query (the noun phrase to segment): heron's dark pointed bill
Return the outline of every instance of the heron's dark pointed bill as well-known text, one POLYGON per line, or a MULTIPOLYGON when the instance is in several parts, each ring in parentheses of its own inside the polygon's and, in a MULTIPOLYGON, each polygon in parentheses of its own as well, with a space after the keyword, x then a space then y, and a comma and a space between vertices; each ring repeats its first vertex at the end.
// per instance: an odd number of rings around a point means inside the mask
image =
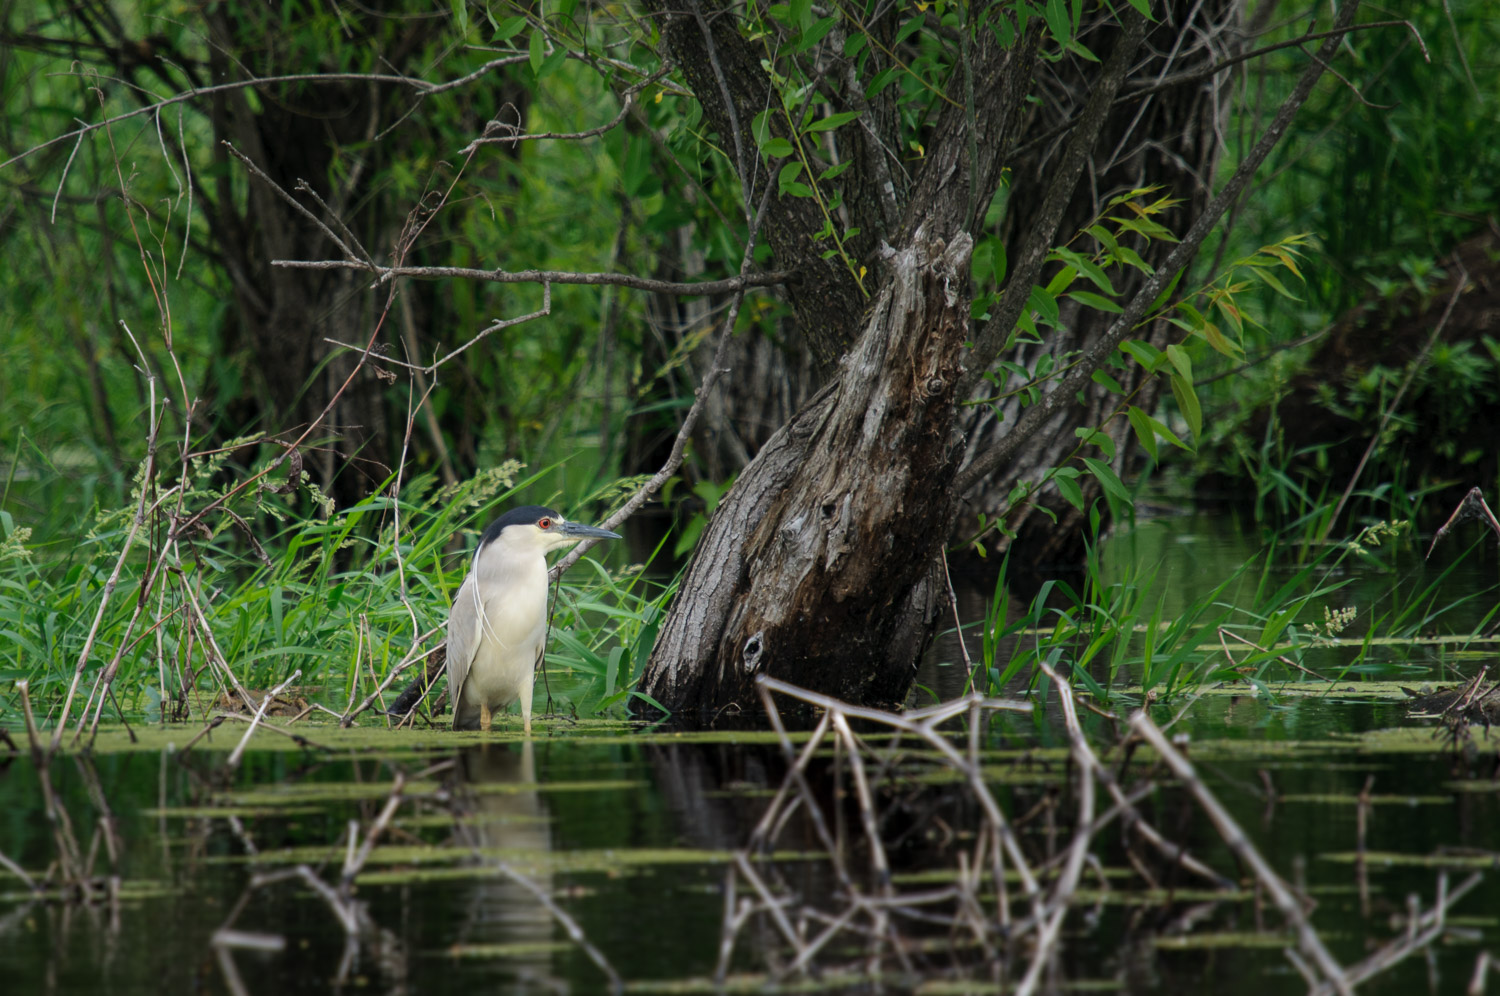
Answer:
POLYGON ((581 538, 617 539, 622 538, 620 534, 602 528, 569 521, 562 524, 562 531, 565 536, 581 538))

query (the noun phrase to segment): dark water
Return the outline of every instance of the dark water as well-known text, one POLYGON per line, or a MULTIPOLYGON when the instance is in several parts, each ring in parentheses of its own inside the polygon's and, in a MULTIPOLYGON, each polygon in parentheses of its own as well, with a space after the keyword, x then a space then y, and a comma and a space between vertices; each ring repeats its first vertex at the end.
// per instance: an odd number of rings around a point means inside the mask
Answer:
MULTIPOLYGON (((169 731, 133 748, 115 733, 90 756, 59 756, 49 769, 81 856, 101 882, 115 881, 118 896, 30 898, 18 879, 0 870, 0 988, 17 993, 606 992, 606 978, 535 891, 569 917, 632 991, 706 991, 720 955, 729 864, 787 769, 780 746, 753 732, 708 738, 556 722, 530 744, 496 742, 454 751, 452 733, 406 734, 355 740, 309 727, 331 749, 311 751, 263 734, 235 773, 225 763, 238 735, 228 725, 186 755, 179 749, 193 730, 169 731), (398 770, 409 787, 352 891, 353 941, 312 881, 338 889, 352 820, 360 841, 379 819, 398 770), (224 929, 241 932, 265 950, 213 944, 224 929), (257 883, 256 878, 301 866, 309 876, 257 883)), ((1445 938, 1360 987, 1364 993, 1463 992, 1480 950, 1495 950, 1500 932, 1500 743, 1480 733, 1466 749, 1450 749, 1396 700, 1363 694, 1359 674, 1318 695, 1259 696, 1226 688, 1201 697, 1172 726, 1209 786, 1276 870, 1316 904, 1310 918, 1337 959, 1349 965, 1404 931, 1409 901, 1431 908, 1442 871, 1411 859, 1449 860, 1449 888, 1480 867, 1484 880, 1454 906, 1445 938), (1354 862, 1362 788, 1370 791, 1364 868, 1354 862)), ((1116 825, 1099 834, 1096 852, 1108 891, 1091 871, 1041 991, 1099 988, 1145 993, 1302 991, 1306 986, 1283 953, 1282 920, 1180 785, 1159 776, 1140 809, 1161 831, 1246 889, 1225 899, 1204 898, 1201 881, 1147 856, 1144 871, 1170 894, 1149 894, 1116 825), (1190 947, 1229 933, 1256 935, 1224 946, 1190 947)), ((1068 846, 1072 771, 1054 704, 1030 714, 997 719, 983 738, 987 774, 1037 862, 1068 846)), ((1106 552, 1107 572, 1151 566, 1167 599, 1186 603, 1253 552, 1215 525, 1171 520, 1116 537, 1106 552)), ((974 808, 905 758, 890 803, 891 862, 898 879, 953 867, 974 808)), ((59 857, 58 835, 45 814, 40 776, 25 754, 0 761, 0 852, 39 879, 59 857)), ((946 930, 911 927, 914 972, 854 984, 827 973, 861 963, 858 950, 832 950, 819 962, 828 991, 913 991, 926 980, 980 979, 949 991, 993 991, 946 930)), ((828 901, 833 883, 816 843, 804 820, 791 819, 777 844, 776 882, 798 901, 828 901)), ((1444 569, 1402 553, 1382 570, 1357 573, 1338 596, 1359 607, 1389 600, 1392 583, 1419 586, 1444 569)), ((1484 618, 1495 568, 1480 550, 1444 581, 1439 600, 1483 594, 1448 615, 1458 629, 1484 618)), ((1487 661, 1438 649, 1391 649, 1388 663, 1415 681, 1473 673, 1487 661)), ((756 920, 736 937, 731 974, 763 973, 786 963, 776 931, 756 920)), ((856 820, 825 751, 808 769, 822 808, 839 826, 856 820)), ((952 695, 964 675, 950 639, 923 668, 923 683, 952 695)), ((1106 759, 1125 783, 1151 777, 1149 759, 1112 752, 1106 759)), ((1121 736, 1105 719, 1086 713, 1084 726, 1102 748, 1121 736)), ((959 593, 966 614, 983 612, 979 585, 959 593)), ((1177 702, 1151 712, 1165 726, 1183 709, 1177 702)), ((1026 970, 1024 950, 1008 966, 1012 983, 1026 970)))

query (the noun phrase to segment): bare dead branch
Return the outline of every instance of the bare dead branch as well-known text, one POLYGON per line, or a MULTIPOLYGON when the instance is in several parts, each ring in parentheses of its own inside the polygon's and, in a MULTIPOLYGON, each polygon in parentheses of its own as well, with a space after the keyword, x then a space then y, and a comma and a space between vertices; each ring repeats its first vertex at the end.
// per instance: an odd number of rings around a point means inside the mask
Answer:
POLYGON ((1258 881, 1296 932, 1300 950, 1314 962, 1329 986, 1341 996, 1351 996, 1353 983, 1343 968, 1327 949, 1307 918, 1300 901, 1254 846, 1239 825, 1198 776, 1193 766, 1167 739, 1143 710, 1137 710, 1129 719, 1132 729, 1145 740, 1191 792, 1226 844, 1245 865, 1252 869, 1258 881))
POLYGON ((389 671, 383 681, 361 702, 359 706, 348 711, 339 721, 341 728, 349 727, 355 718, 368 709, 395 680, 419 660, 424 659, 427 653, 419 649, 425 641, 445 627, 440 626, 431 628, 420 636, 404 659, 389 671))
MULTIPOLYGON (((700 417, 708 397, 721 376, 728 371, 724 364, 728 341, 733 332, 748 284, 742 283, 737 286, 725 318, 720 340, 709 368, 695 394, 695 399, 680 427, 666 462, 636 493, 602 523, 603 528, 613 529, 631 516, 675 474, 684 457, 686 445, 700 417)), ((761 202, 750 225, 738 280, 745 281, 750 277, 757 237, 769 203, 771 187, 768 183, 762 194, 761 202)), ((548 576, 555 581, 598 541, 586 540, 573 548, 553 566, 548 576)))
MULTIPOLYGON (((368 267, 376 265, 366 252, 358 258, 352 249, 320 219, 294 198, 247 156, 242 153, 227 140, 223 140, 219 143, 253 175, 266 183, 279 198, 321 230, 345 255, 348 260, 361 259, 368 267)), ((311 192, 311 187, 303 180, 299 180, 299 187, 311 192)))
MULTIPOLYGON (((0 163, 0 170, 53 146, 143 115, 158 113, 161 109, 201 97, 230 91, 289 83, 311 83, 315 84, 357 82, 397 85, 413 90, 422 98, 467 85, 496 69, 527 62, 529 55, 516 54, 488 61, 473 71, 453 80, 438 84, 412 77, 399 75, 350 73, 296 74, 255 78, 189 89, 149 104, 91 124, 87 124, 32 147, 0 163)), ((95 75, 90 78, 130 85, 124 81, 95 75)))
POLYGON ((271 260, 272 266, 319 270, 353 269, 371 272, 382 282, 404 277, 419 279, 470 279, 504 284, 529 283, 610 286, 619 286, 647 292, 688 296, 706 296, 736 292, 753 287, 780 285, 792 281, 796 275, 788 271, 753 273, 746 271, 737 276, 713 281, 675 282, 618 273, 584 273, 569 271, 529 270, 520 271, 434 266, 374 266, 354 260, 271 260))
POLYGON ((239 743, 229 756, 227 763, 228 769, 232 771, 237 767, 245 749, 253 735, 256 727, 264 717, 266 710, 277 696, 302 675, 300 667, 282 683, 266 693, 259 705, 249 726, 239 743))
MULTIPOLYGON (((615 117, 608 122, 595 128, 569 133, 550 132, 542 133, 522 133, 518 127, 493 119, 486 124, 482 135, 460 150, 459 155, 471 155, 479 146, 490 144, 514 145, 526 141, 555 140, 564 141, 585 139, 605 134, 618 126, 632 109, 640 92, 669 74, 672 68, 669 64, 637 82, 621 93, 621 107, 615 117)), ((584 54, 574 56, 592 64, 594 59, 584 54)))
MULTIPOLYGON (((147 373, 149 423, 145 458, 141 478, 140 497, 126 537, 112 570, 101 592, 95 616, 75 667, 73 676, 51 739, 48 753, 57 752, 67 723, 68 714, 101 626, 106 608, 117 585, 125 562, 146 519, 147 508, 156 465, 156 442, 160 425, 156 404, 155 377, 147 373)), ((138 615, 145 601, 144 597, 138 600, 136 611, 138 615)), ((149 370, 142 354, 143 370, 149 370)))

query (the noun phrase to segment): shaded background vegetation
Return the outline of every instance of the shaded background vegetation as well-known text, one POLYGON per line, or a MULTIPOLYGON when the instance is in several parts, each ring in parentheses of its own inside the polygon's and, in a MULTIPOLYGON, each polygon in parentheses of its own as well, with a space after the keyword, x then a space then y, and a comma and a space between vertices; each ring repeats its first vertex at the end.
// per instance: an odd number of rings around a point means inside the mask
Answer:
MULTIPOLYGON (((537 287, 456 280, 406 282, 394 298, 351 271, 286 270, 270 260, 335 258, 329 235, 300 222, 232 156, 227 141, 289 191, 305 180, 379 262, 635 273, 679 280, 732 276, 744 235, 732 169, 694 103, 668 82, 644 88, 617 127, 589 140, 469 147, 490 121, 563 134, 604 126, 657 63, 647 44, 600 47, 591 66, 528 46, 552 8, 401 5, 358 18, 336 5, 232 3, 203 7, 163 3, 10 4, 1 9, 0 83, 4 90, 0 289, 0 434, 7 452, 0 530, 0 625, 6 638, 2 677, 32 676, 40 691, 67 681, 140 493, 152 387, 170 402, 161 438, 191 438, 202 459, 158 472, 208 501, 274 460, 328 407, 284 493, 257 489, 205 528, 186 558, 230 658, 248 663, 247 683, 271 685, 300 668, 354 687, 362 671, 380 673, 444 617, 468 535, 501 503, 525 497, 591 517, 619 498, 624 481, 658 467, 708 361, 704 349, 726 302, 553 284, 549 318, 496 331, 432 377, 350 376, 356 357, 327 342, 378 343, 392 355, 425 364, 490 324, 542 306, 537 287), (55 141, 77 127, 219 82, 312 73, 387 77, 288 81, 194 97, 83 137, 55 141), (430 93, 396 76, 441 84, 513 54, 478 83, 430 93), (396 500, 410 515, 396 533, 396 500)), ((1179 497, 1194 483, 1251 501, 1268 526, 1327 514, 1404 378, 1415 369, 1413 385, 1362 478, 1358 515, 1408 514, 1430 488, 1496 484, 1493 434, 1477 435, 1497 400, 1500 348, 1480 309, 1427 351, 1422 346, 1452 288, 1454 247, 1495 225, 1497 28, 1481 2, 1423 5, 1411 23, 1350 36, 1345 80, 1326 78, 1223 236, 1189 279, 1208 281, 1224 263, 1302 231, 1314 240, 1288 296, 1249 287, 1242 363, 1198 345, 1207 416, 1197 453, 1167 456, 1179 497), (1373 334, 1316 335, 1333 327, 1390 330, 1388 348, 1373 334)), ((733 475, 820 381, 817 366, 776 292, 757 292, 741 314, 732 382, 713 404, 641 550, 675 523, 667 548, 683 552, 733 475)), ((663 590, 654 586, 624 607, 576 591, 560 654, 595 677, 587 702, 616 702, 648 653, 663 590)), ((1251 61, 1232 82, 1220 169, 1233 166, 1306 59, 1295 47, 1251 61)), ((107 626, 100 643, 161 699, 168 659, 192 669, 193 646, 111 643, 107 626)), ((1265 3, 1243 12, 1253 45, 1296 37, 1308 19, 1305 6, 1265 3)), ((602 576, 609 592, 630 589, 636 576, 617 569, 602 576)), ((1494 248, 1470 252, 1470 271, 1495 264, 1494 248)), ((1188 436, 1169 396, 1157 414, 1188 436)), ((908 100, 901 108, 919 128, 926 104, 908 100)), ((994 232, 1007 233, 1004 202, 992 209, 994 232)), ((921 31, 900 40, 920 59, 921 31)), ((629 21, 632 11, 578 12, 629 21)))

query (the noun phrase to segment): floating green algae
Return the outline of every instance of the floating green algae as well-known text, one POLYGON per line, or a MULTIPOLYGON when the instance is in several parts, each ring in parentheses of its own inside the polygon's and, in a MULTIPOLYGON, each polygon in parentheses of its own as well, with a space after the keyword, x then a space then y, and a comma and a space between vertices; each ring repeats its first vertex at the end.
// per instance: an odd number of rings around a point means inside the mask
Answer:
MULTIPOLYGON (((1360 795, 1344 793, 1302 793, 1296 794, 1276 795, 1275 803, 1304 803, 1334 805, 1358 805, 1362 801, 1360 795)), ((1364 802, 1373 805, 1385 806, 1390 805, 1414 807, 1424 805, 1450 804, 1453 800, 1451 796, 1441 795, 1379 795, 1371 794, 1364 802)))
POLYGON ((730 974, 721 981, 705 976, 652 980, 632 980, 625 983, 625 992, 660 994, 671 996, 678 994, 717 993, 736 994, 784 994, 847 991, 854 987, 868 987, 872 981, 872 976, 842 972, 826 972, 814 977, 804 977, 778 982, 763 973, 730 974))
MULTIPOLYGON (((584 741, 593 745, 662 745, 696 743, 735 745, 779 743, 782 736, 771 730, 701 731, 664 731, 645 728, 643 724, 604 719, 534 719, 532 735, 528 737, 516 722, 514 730, 499 728, 487 733, 480 731, 455 731, 443 727, 390 729, 376 716, 368 713, 359 721, 366 724, 343 728, 336 722, 308 718, 289 724, 278 721, 256 727, 248 745, 253 750, 282 753, 307 751, 352 752, 366 758, 392 757, 490 744, 546 743, 559 740, 584 741)), ((232 751, 244 737, 250 724, 237 720, 225 722, 205 734, 203 722, 140 726, 102 725, 95 739, 64 737, 61 747, 63 753, 88 752, 97 754, 201 752, 212 753, 232 751)), ((807 732, 789 732, 786 736, 793 744, 806 741, 807 732)))
POLYGON ((570 942, 555 941, 551 942, 476 943, 456 943, 446 950, 433 953, 457 959, 477 959, 492 960, 522 958, 565 952, 571 950, 573 946, 570 942))
POLYGON ((326 810, 316 805, 260 806, 188 806, 143 808, 140 812, 147 817, 177 819, 252 818, 272 817, 277 818, 325 814, 326 810))
MULTIPOLYGON (((500 868, 482 862, 503 863, 513 871, 532 876, 568 872, 613 872, 656 866, 691 865, 720 865, 734 860, 734 851, 685 848, 621 848, 550 851, 542 848, 493 848, 450 845, 387 845, 372 847, 366 862, 367 870, 358 877, 361 884, 391 884, 399 882, 434 881, 451 878, 474 878, 505 874, 500 868), (414 866, 403 870, 394 866, 414 866)), ((255 854, 209 856, 203 860, 215 864, 284 865, 335 863, 342 860, 346 849, 343 845, 311 845, 260 851, 255 854)), ((815 861, 825 857, 820 852, 776 852, 757 861, 815 861)))
POLYGON ((1208 932, 1195 934, 1159 936, 1152 939, 1153 946, 1161 950, 1196 950, 1219 949, 1282 948, 1296 946, 1296 938, 1287 934, 1255 932, 1208 932))
POLYGON ((1367 868, 1399 867, 1485 869, 1500 869, 1500 853, 1460 854, 1421 854, 1380 851, 1348 852, 1328 852, 1318 856, 1322 860, 1340 863, 1355 863, 1362 858, 1367 868))

